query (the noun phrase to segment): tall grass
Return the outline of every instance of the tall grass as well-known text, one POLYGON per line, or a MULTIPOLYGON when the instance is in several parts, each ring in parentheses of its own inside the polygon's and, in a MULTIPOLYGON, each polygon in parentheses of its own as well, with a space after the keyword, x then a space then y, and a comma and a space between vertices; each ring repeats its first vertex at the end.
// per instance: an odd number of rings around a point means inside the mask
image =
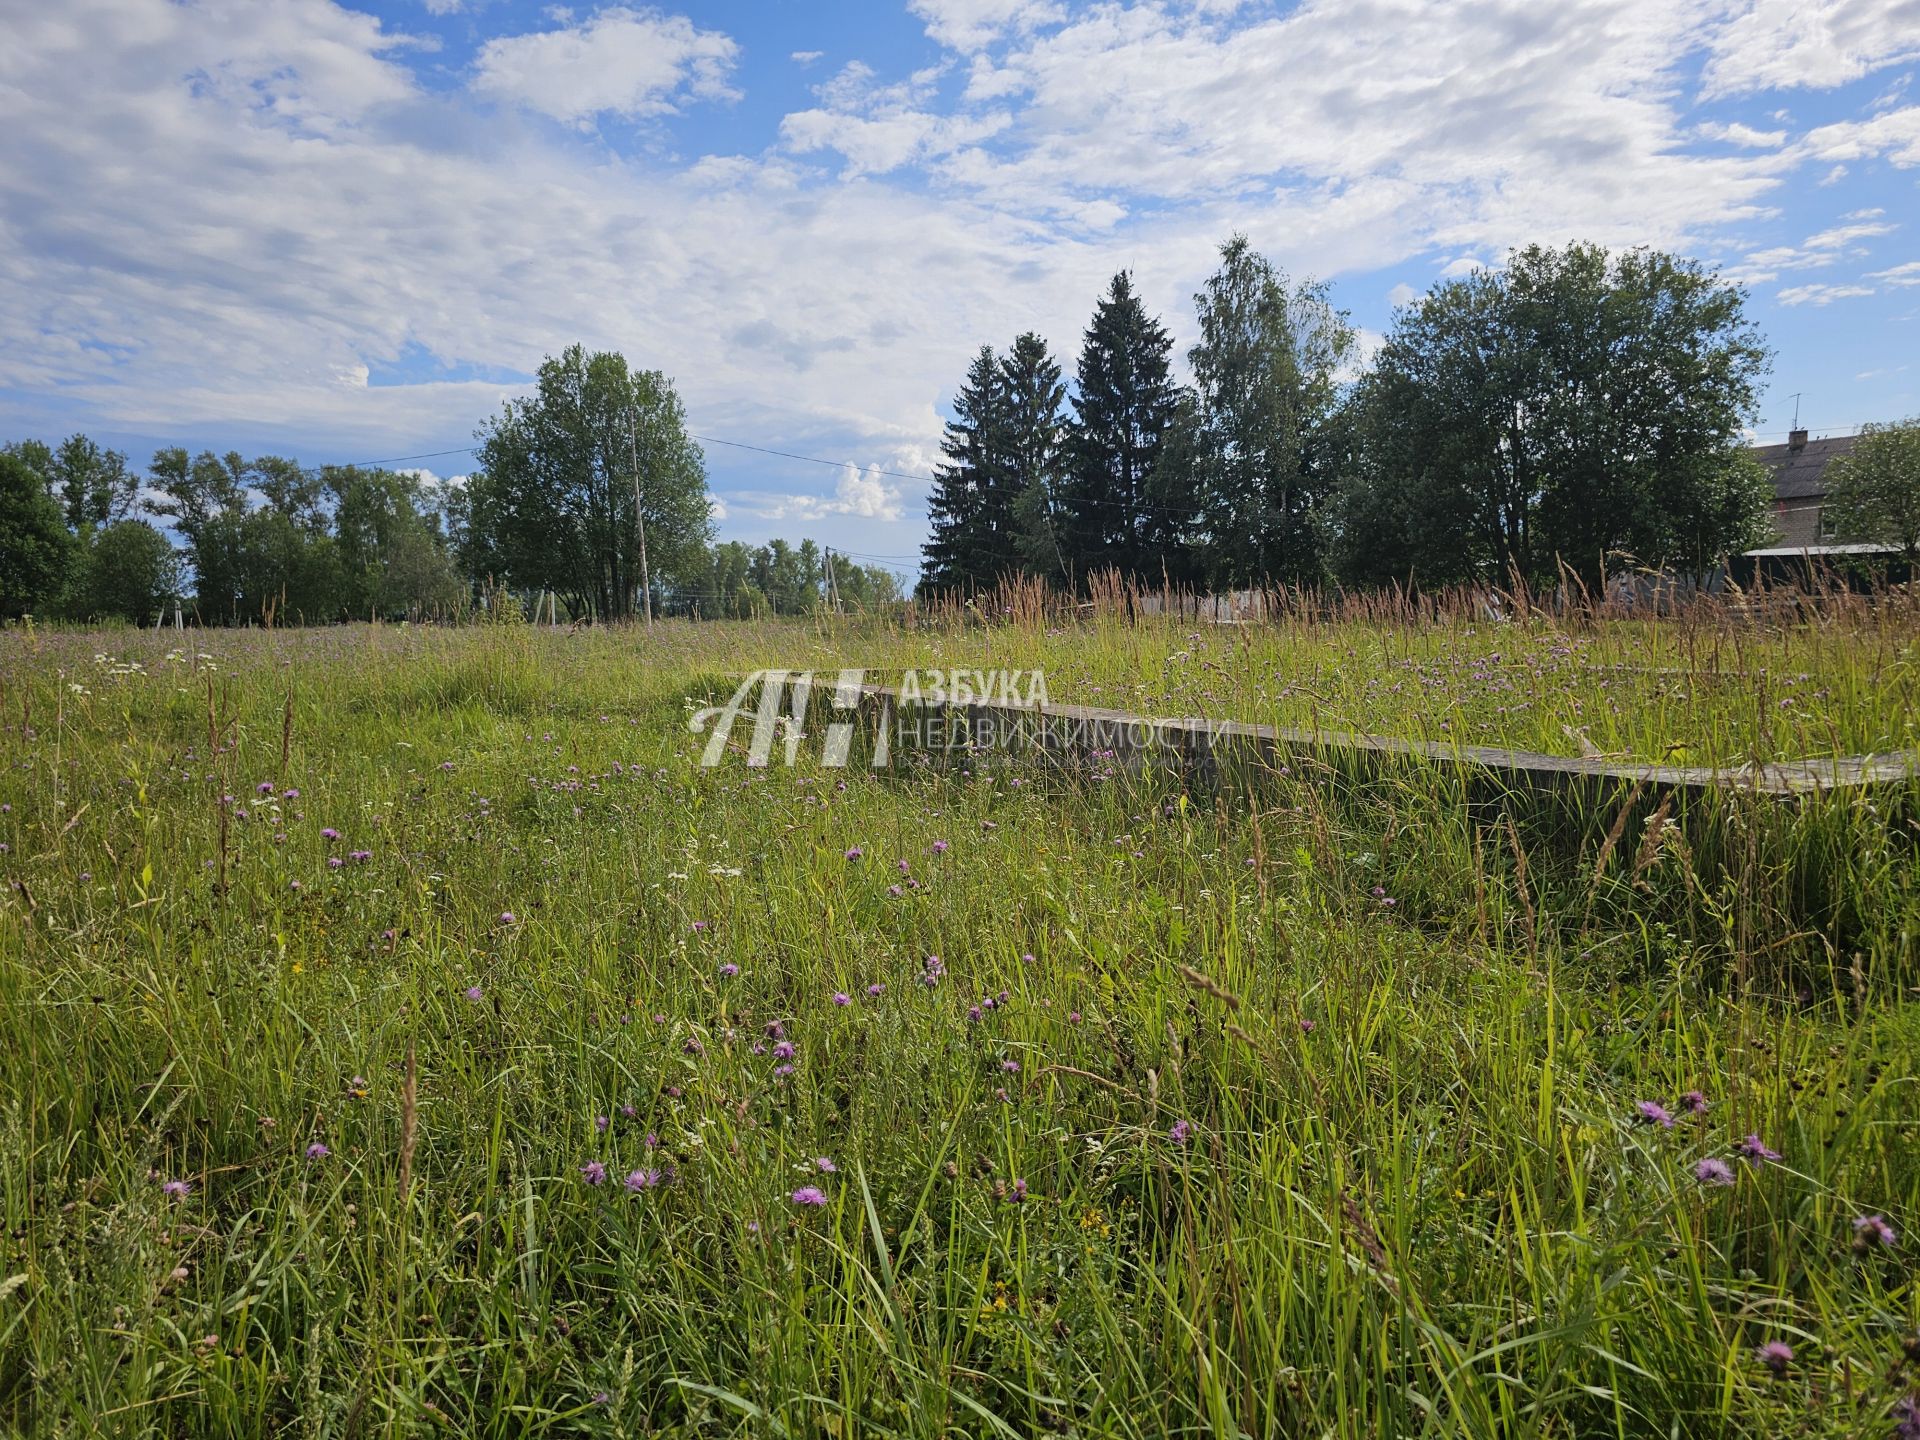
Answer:
MULTIPOLYGON (((0 636, 0 1175, 0 1423, 26 1434, 1338 1435, 1885 1434, 1916 1376, 1910 1228, 1920 1211, 1911 788, 1795 811, 1729 810, 1704 827, 1649 798, 1574 814, 1473 793, 1441 765, 1194 790, 1105 762, 860 769, 699 767, 687 696, 753 666, 1044 665, 1054 697, 1286 709, 1274 671, 1314 675, 1312 711, 1375 729, 1438 712, 1365 683, 1408 659, 1448 679, 1517 654, 1534 704, 1608 706, 1607 665, 1648 662, 1684 677, 1629 687, 1619 732, 1648 744, 1702 693, 1710 752, 1818 749, 1776 717, 1784 674, 1819 676, 1829 753, 1907 724, 1901 625, 1867 609, 1806 632, 1713 633, 1707 621, 1484 624, 1461 615, 1285 620, 1232 632, 1114 613, 1090 611, 583 632, 381 629, 147 637, 107 632, 0 636)), ((1484 703, 1454 713, 1531 734, 1484 703)))

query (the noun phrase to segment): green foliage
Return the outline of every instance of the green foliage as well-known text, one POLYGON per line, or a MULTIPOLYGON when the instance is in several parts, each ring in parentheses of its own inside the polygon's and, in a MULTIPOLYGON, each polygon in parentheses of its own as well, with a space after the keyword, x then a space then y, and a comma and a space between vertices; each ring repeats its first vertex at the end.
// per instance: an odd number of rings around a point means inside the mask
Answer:
POLYGON ((43 611, 56 602, 66 585, 75 543, 63 524, 59 508, 47 492, 43 478, 17 451, 0 451, 0 620, 43 611))
POLYGON ((94 621, 119 619, 143 626, 162 613, 169 613, 181 590, 182 574, 179 554, 163 533, 144 520, 124 519, 82 534, 71 585, 61 608, 75 619, 94 621))
POLYGON ((981 346, 953 403, 954 419, 946 424, 942 446, 944 463, 937 468, 928 502, 930 535, 923 549, 922 589, 929 593, 982 590, 1019 571, 1021 564, 1021 526, 1015 510, 1019 495, 1014 467, 1012 406, 1008 378, 991 347, 981 346))
POLYGON ((1086 331, 1076 371, 1059 537, 1069 570, 1080 585, 1095 572, 1113 570, 1126 577, 1158 582, 1166 547, 1178 539, 1177 522, 1156 504, 1156 473, 1164 443, 1179 414, 1179 395, 1170 375, 1171 337, 1158 320, 1148 315, 1125 270, 1115 274, 1086 331))
POLYGON ((630 372, 623 356, 574 346, 542 363, 534 395, 513 399, 480 430, 479 468, 468 480, 465 541, 469 572, 528 590, 554 590, 578 613, 617 619, 640 611, 641 538, 635 512, 636 462, 650 578, 657 591, 683 582, 703 568, 712 526, 703 456, 686 431, 683 407, 670 382, 658 371, 630 372))
POLYGON ((1826 470, 1829 486, 1825 511, 1841 538, 1897 544, 1910 564, 1920 557, 1920 417, 1898 423, 1867 425, 1848 452, 1834 460, 1826 470))
POLYGON ((1202 550, 1202 567, 1210 582, 1228 587, 1272 581, 1317 583, 1326 577, 1324 508, 1333 492, 1338 455, 1329 444, 1341 399, 1340 372, 1353 353, 1354 334, 1345 314, 1332 307, 1326 285, 1306 282, 1290 289, 1286 276, 1251 248, 1245 236, 1234 235, 1221 247, 1221 265, 1196 299, 1201 339, 1189 352, 1195 383, 1199 445, 1190 463, 1169 468, 1184 472, 1181 485, 1162 487, 1162 500, 1175 504, 1182 489, 1197 493, 1199 513, 1193 536, 1202 550))
POLYGON ((1351 580, 1396 575, 1429 585, 1467 579, 1549 581, 1564 563, 1593 585, 1618 560, 1699 571, 1763 536, 1765 495, 1740 450, 1768 352, 1744 315, 1744 294, 1693 263, 1643 249, 1612 255, 1596 245, 1572 245, 1561 251, 1532 247, 1513 253, 1506 269, 1443 282, 1415 305, 1402 310, 1356 403, 1355 476, 1348 482, 1345 509, 1362 533, 1343 544, 1351 580))

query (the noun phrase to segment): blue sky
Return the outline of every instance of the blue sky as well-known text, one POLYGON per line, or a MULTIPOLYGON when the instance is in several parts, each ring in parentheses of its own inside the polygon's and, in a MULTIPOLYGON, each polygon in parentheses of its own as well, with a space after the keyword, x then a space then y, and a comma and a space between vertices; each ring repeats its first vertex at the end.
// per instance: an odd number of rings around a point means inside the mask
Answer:
POLYGON ((910 570, 924 530, 925 485, 948 399, 973 349, 1037 328, 1069 366, 1093 299, 1115 268, 1130 267, 1183 348, 1193 339, 1192 298, 1225 235, 1240 229, 1293 275, 1325 277, 1369 340, 1388 329, 1394 303, 1526 241, 1658 245, 1701 257, 1743 283, 1777 354, 1758 432, 1784 432, 1795 403, 1815 433, 1920 411, 1920 0, 1372 0, 1284 5, 1215 0, 1019 4, 1009 0, 562 7, 495 0, 62 0, 0 21, 0 437, 91 432, 142 459, 161 443, 292 454, 311 462, 413 457, 442 478, 461 474, 475 427, 551 353, 576 340, 671 374, 699 435, 852 463, 824 467, 713 443, 707 460, 726 538, 814 537, 910 570))

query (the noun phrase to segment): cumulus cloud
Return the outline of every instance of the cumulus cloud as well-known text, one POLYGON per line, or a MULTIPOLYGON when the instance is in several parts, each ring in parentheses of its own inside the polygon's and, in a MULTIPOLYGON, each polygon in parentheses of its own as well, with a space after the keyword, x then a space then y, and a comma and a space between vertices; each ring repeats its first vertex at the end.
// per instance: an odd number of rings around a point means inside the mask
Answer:
POLYGON ((1920 0, 1757 0, 1715 36, 1703 78, 1708 96, 1797 87, 1830 88, 1882 68, 1920 56, 1920 0))
POLYGON ((1920 286, 1920 260, 1901 264, 1885 270, 1870 272, 1870 278, 1878 279, 1897 286, 1920 286))
POLYGON ((730 496, 744 513, 761 520, 808 522, 839 516, 889 522, 901 520, 904 513, 902 491, 877 465, 863 468, 844 464, 832 495, 746 491, 732 492, 730 496))
POLYGON ((508 101, 565 123, 582 124, 605 112, 637 118, 674 111, 684 96, 707 100, 729 100, 739 96, 726 82, 739 52, 735 40, 720 32, 699 29, 684 16, 616 8, 603 10, 583 24, 487 40, 476 57, 472 86, 481 95, 508 101))
POLYGON ((927 33, 942 44, 959 51, 977 51, 1009 30, 1027 31, 1059 21, 1065 13, 1063 5, 1032 0, 911 0, 909 8, 926 23, 927 33))

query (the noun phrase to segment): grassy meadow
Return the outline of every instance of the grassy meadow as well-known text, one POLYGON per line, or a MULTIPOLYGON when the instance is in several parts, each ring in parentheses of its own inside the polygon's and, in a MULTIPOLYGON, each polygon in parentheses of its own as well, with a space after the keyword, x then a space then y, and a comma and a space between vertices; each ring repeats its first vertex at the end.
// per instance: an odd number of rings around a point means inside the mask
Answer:
POLYGON ((1313 1436, 1894 1435, 1920 1382, 1920 1015, 1914 785, 1802 802, 1492 794, 1437 764, 1362 776, 1307 769, 1210 791, 1094 758, 1065 769, 1011 756, 832 770, 804 743, 796 765, 704 767, 688 719, 751 668, 1044 668, 1051 700, 1703 764, 1912 748, 1920 647, 1912 611, 1860 605, 1785 624, 1381 616, 1226 627, 1085 613, 689 625, 567 633, 523 626, 176 632, 5 630, 0 661, 0 1430, 30 1435, 1313 1436))

